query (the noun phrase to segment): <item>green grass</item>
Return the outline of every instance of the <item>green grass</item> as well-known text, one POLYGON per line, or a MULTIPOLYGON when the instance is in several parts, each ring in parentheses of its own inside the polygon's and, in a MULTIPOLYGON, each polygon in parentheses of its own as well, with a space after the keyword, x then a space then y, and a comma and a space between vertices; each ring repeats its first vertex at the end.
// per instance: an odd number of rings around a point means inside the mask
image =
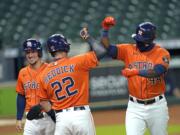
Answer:
POLYGON ((13 87, 0 87, 0 116, 6 116, 15 115, 16 107, 16 95, 15 88, 13 87))
MULTIPOLYGON (((111 125, 106 126, 100 126, 96 127, 97 135, 126 135, 125 132, 125 126, 123 125, 111 125)), ((170 125, 168 129, 168 134, 171 135, 180 134, 180 125, 170 125)), ((13 134, 7 133, 9 134, 2 134, 5 135, 21 135, 23 134, 11 133, 13 134)), ((150 135, 150 134, 147 130, 145 134, 146 135, 150 135)))
MULTIPOLYGON (((109 125, 107 126, 99 126, 96 128, 97 132, 97 135, 126 135, 125 130, 125 126, 123 125, 113 125, 109 126, 109 125)), ((178 134, 180 134, 180 125, 171 125, 168 127, 168 131, 169 135, 178 134)), ((145 134, 146 135, 150 135, 150 134, 147 130, 145 134)))
MULTIPOLYGON (((0 87, 0 116, 15 116, 16 112, 16 96, 15 87, 0 87)), ((96 127, 97 133, 97 135, 125 135, 125 126, 123 125, 111 125, 106 126, 100 126, 96 127)), ((180 124, 178 125, 169 125, 168 130, 169 135, 173 135, 178 134, 180 135, 180 124)), ((23 135, 21 134, 13 133, 9 133, 7 134, 2 134, 5 135, 23 135)), ((147 131, 145 135, 150 135, 148 131, 147 131)))
POLYGON ((179 133, 180 135, 180 125, 170 125, 168 129, 169 132, 167 133, 179 133))

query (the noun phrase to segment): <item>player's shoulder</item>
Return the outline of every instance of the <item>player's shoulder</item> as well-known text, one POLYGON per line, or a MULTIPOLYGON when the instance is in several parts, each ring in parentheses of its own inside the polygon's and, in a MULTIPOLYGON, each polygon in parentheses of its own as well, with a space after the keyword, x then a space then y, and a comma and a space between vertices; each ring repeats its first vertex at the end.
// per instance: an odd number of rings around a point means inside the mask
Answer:
POLYGON ((57 66, 57 61, 53 61, 53 62, 48 63, 45 65, 45 69, 43 70, 47 70, 55 66, 57 66))
POLYGON ((43 63, 44 66, 48 66, 48 63, 46 62, 43 63))
MULTIPOLYGON (((46 64, 44 70, 43 69, 42 74, 45 73, 46 73, 57 67, 61 64, 62 64, 62 60, 61 62, 62 59, 54 61, 53 61, 46 64)), ((67 59, 66 57, 66 59, 65 62, 67 59)), ((64 60, 63 59, 63 61, 64 61, 64 60)))
POLYGON ((77 55, 69 58, 71 60, 81 59, 86 57, 87 59, 88 56, 95 55, 94 51, 91 51, 87 52, 80 54, 77 55))
POLYGON ((45 62, 44 62, 41 69, 44 70, 48 67, 49 64, 45 62))
POLYGON ((119 46, 122 46, 131 47, 136 45, 133 43, 122 43, 118 44, 115 45, 119 46))
POLYGON ((117 47, 120 48, 135 49, 136 47, 137 46, 133 43, 123 43, 119 44, 116 44, 117 47))
POLYGON ((26 73, 28 68, 28 66, 26 66, 22 68, 19 70, 19 73, 26 73))
POLYGON ((28 66, 24 67, 19 70, 18 76, 21 77, 19 76, 24 76, 28 74, 28 66))
POLYGON ((157 44, 156 43, 155 48, 158 52, 162 52, 168 54, 169 54, 168 50, 164 48, 159 44, 157 44))
POLYGON ((41 77, 48 73, 52 68, 52 63, 46 63, 44 66, 44 67, 39 74, 40 78, 41 77))

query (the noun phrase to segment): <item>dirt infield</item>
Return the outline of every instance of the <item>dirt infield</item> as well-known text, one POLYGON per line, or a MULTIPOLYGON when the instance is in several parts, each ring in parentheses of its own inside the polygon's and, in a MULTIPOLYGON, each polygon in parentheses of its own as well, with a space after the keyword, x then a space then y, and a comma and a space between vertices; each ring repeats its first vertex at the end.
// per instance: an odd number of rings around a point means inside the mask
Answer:
MULTIPOLYGON (((96 126, 103 125, 108 125, 123 124, 125 120, 125 110, 109 110, 107 111, 97 111, 93 112, 93 115, 95 123, 96 126)), ((179 115, 180 109, 180 105, 174 105, 176 106, 171 106, 169 107, 169 111, 170 117, 169 124, 180 124, 180 119, 179 115)), ((13 132, 15 133, 16 132, 15 127, 15 120, 12 120, 12 124, 8 124, 5 126, 0 126, 0 130, 2 135, 4 135, 8 133, 13 133, 13 132)))

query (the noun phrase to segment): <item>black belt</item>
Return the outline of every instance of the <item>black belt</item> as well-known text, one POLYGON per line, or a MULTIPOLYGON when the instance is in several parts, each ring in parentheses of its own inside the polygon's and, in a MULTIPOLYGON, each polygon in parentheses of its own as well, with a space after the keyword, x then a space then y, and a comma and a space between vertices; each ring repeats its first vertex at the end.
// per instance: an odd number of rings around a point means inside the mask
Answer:
MULTIPOLYGON (((156 99, 154 98, 152 99, 144 100, 136 99, 137 103, 148 105, 148 104, 152 104, 156 102, 156 99)), ((135 102, 133 98, 133 97, 130 96, 129 99, 134 102, 135 102)), ((158 97, 159 99, 160 100, 164 97, 161 95, 158 97)))
POLYGON ((67 109, 55 110, 56 113, 62 112, 66 112, 74 110, 73 111, 81 110, 85 110, 85 107, 83 106, 77 106, 79 107, 74 107, 70 109, 66 108, 67 109))

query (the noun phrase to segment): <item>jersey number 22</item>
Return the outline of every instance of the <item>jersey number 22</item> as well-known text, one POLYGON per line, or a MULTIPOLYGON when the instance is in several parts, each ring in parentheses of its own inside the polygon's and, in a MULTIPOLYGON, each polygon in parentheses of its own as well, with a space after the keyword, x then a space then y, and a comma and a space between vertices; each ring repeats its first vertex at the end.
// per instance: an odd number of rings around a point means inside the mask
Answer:
POLYGON ((55 90, 55 94, 57 99, 60 100, 62 100, 68 97, 75 95, 78 91, 76 90, 71 90, 70 92, 70 88, 73 87, 74 83, 74 80, 70 77, 66 77, 62 79, 62 82, 56 81, 51 84, 52 89, 53 88, 57 87, 55 90), (64 84, 69 81, 71 83, 68 83, 65 87, 65 88, 67 95, 62 95, 59 93, 61 93, 63 89, 62 88, 62 84, 64 84))

